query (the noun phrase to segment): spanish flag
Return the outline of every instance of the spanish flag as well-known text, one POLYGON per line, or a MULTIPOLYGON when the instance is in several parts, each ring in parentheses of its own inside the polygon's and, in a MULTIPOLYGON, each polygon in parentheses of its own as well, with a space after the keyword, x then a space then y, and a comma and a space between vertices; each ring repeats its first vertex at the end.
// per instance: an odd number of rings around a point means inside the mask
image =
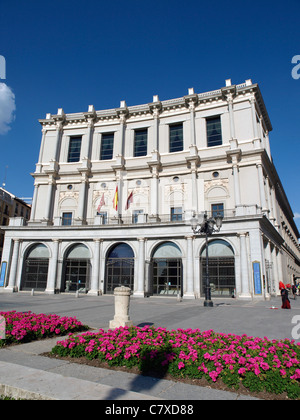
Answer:
POLYGON ((118 186, 116 186, 116 188, 113 200, 113 207, 117 212, 118 206, 118 186))
POLYGON ((127 199, 127 200, 125 208, 125 210, 128 210, 130 206, 131 203, 133 203, 133 192, 132 190, 127 199))

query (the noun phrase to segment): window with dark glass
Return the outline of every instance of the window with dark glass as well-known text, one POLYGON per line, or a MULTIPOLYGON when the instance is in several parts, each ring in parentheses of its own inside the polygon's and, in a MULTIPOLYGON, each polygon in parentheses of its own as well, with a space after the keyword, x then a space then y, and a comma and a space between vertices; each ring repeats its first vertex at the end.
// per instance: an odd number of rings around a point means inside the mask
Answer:
POLYGON ((101 145, 100 156, 100 160, 108 160, 113 158, 114 135, 114 133, 104 133, 106 134, 102 134, 101 145))
POLYGON ((62 215, 62 225, 63 225, 67 226, 72 224, 72 212, 64 212, 62 215))
POLYGON ((97 216, 101 216, 102 224, 107 224, 108 222, 107 212, 97 212, 97 216))
POLYGON ((138 223, 139 219, 139 215, 145 213, 143 212, 145 211, 141 210, 137 209, 139 210, 133 210, 132 217, 132 222, 134 223, 138 223))
POLYGON ((76 136, 78 137, 70 137, 69 145, 68 158, 67 162, 78 162, 80 161, 80 157, 81 145, 82 137, 80 136, 76 136))
POLYGON ((142 156, 146 156, 147 154, 147 136, 148 130, 146 129, 142 129, 138 130, 135 130, 134 137, 134 157, 142 156))
POLYGON ((216 217, 221 216, 219 217, 224 217, 224 204, 222 203, 216 203, 218 204, 213 204, 211 205, 212 217, 216 217))
POLYGON ((211 147, 223 144, 222 143, 221 123, 220 116, 219 116, 212 118, 208 118, 206 119, 207 137, 207 147, 211 147))
POLYGON ((172 125, 169 126, 169 151, 172 152, 182 151, 183 149, 183 125, 181 122, 180 124, 176 124, 172 125))
POLYGON ((182 219, 182 207, 172 207, 171 210, 171 221, 181 221, 182 219))

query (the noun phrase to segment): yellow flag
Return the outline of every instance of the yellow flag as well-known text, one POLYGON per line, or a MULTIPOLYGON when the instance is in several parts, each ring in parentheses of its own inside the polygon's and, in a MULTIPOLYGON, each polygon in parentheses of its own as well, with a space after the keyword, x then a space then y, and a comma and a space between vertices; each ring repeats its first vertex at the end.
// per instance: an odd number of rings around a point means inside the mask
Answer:
POLYGON ((116 189, 115 194, 113 200, 113 207, 117 212, 118 206, 118 186, 116 186, 116 189))

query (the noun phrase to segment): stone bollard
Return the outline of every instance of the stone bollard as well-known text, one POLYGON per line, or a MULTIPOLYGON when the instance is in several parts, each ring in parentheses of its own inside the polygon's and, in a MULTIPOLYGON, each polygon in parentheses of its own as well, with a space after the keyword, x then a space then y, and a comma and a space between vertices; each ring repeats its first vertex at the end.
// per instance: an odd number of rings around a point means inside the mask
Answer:
POLYGON ((115 328, 127 326, 133 326, 133 322, 129 319, 129 312, 130 296, 131 292, 130 288, 123 286, 114 289, 115 303, 115 312, 114 319, 109 322, 109 328, 115 328))

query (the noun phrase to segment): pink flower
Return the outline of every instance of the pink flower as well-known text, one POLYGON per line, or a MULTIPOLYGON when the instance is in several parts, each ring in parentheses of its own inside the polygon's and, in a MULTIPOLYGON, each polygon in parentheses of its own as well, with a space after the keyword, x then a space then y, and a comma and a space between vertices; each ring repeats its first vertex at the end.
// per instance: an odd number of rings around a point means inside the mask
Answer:
POLYGON ((254 372, 257 377, 261 372, 258 365, 256 363, 254 367, 254 372))
POLYGON ((286 371, 283 369, 281 369, 280 372, 281 375, 284 376, 286 375, 286 371))
POLYGON ((270 369, 269 365, 267 364, 269 363, 262 362, 260 365, 261 368, 265 371, 270 369))
POLYGON ((178 368, 179 370, 185 367, 185 364, 183 362, 179 362, 178 364, 178 368))
POLYGON ((290 377, 290 379, 295 380, 300 379, 300 369, 296 369, 295 372, 295 374, 290 377))
POLYGON ((209 373, 209 375, 213 381, 214 382, 216 382, 218 375, 219 374, 215 371, 213 371, 209 373))

